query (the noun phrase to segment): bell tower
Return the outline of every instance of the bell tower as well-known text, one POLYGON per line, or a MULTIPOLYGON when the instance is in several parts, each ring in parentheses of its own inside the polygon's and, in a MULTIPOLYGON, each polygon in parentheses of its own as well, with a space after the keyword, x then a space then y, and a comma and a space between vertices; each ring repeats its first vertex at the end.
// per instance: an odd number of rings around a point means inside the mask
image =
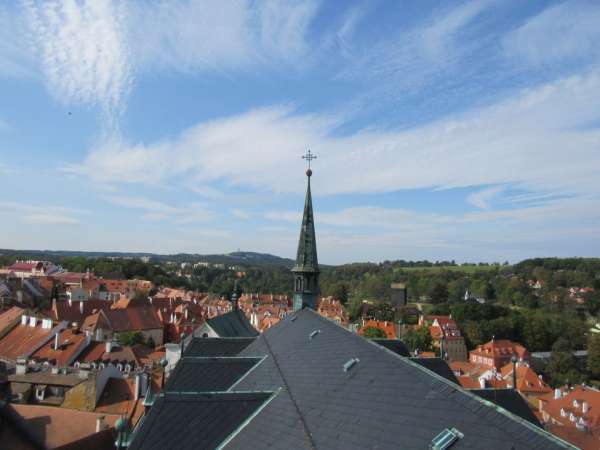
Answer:
POLYGON ((302 158, 308 161, 307 180, 307 189, 302 222, 295 265, 292 269, 294 277, 294 290, 293 305, 295 311, 308 307, 313 309, 317 309, 317 301, 319 293, 319 272, 314 224, 314 219, 311 194, 310 181, 312 174, 311 161, 317 157, 309 149, 306 154, 302 158))

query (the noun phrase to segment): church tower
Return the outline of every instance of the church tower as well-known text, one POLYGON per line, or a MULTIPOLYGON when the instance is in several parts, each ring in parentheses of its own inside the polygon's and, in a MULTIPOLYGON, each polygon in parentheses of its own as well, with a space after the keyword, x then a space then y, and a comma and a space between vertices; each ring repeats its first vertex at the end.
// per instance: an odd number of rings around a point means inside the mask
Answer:
POLYGON ((314 224, 314 220, 310 184, 310 179, 312 175, 312 171, 310 168, 310 162, 317 157, 308 150, 307 154, 302 158, 308 161, 309 167, 306 173, 307 177, 307 188, 302 223, 297 252, 296 263, 292 270, 294 277, 294 290, 293 305, 295 311, 308 307, 313 309, 317 309, 317 300, 319 293, 319 272, 314 224))

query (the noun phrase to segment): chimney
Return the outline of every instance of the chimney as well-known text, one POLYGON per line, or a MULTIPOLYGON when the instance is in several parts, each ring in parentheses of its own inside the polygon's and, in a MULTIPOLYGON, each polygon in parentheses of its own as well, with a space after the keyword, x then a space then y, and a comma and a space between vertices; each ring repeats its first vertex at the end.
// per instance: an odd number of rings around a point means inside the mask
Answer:
POLYGON ((558 388, 557 387, 554 391, 554 399, 557 400, 561 398, 562 397, 561 392, 562 391, 558 388))
POLYGON ((53 298, 52 301, 52 310, 55 311, 56 311, 56 302, 57 302, 56 298, 53 298))
POLYGON ((107 340, 105 344, 105 353, 110 353, 112 350, 112 342, 111 340, 107 340))
POLYGON ((54 345, 54 349, 55 351, 58 350, 59 346, 59 332, 55 333, 54 345))
POLYGON ((81 315, 83 315, 84 311, 84 308, 83 301, 80 301, 79 304, 79 310, 81 315))
POLYGON ((588 413, 589 407, 589 405, 587 401, 583 401, 582 404, 582 410, 583 414, 584 414, 588 413))
POLYGON ((480 388, 483 389, 485 389, 486 385, 486 381, 485 378, 481 377, 479 379, 480 388))
POLYGON ((31 327, 35 327, 37 325, 37 321, 36 317, 32 316, 30 316, 29 319, 29 326, 31 327))
POLYGON ((134 375, 135 386, 134 387, 134 400, 138 400, 140 395, 141 381, 139 372, 134 375))
POLYGON ((68 303, 69 307, 72 307, 72 295, 70 291, 69 291, 66 293, 68 298, 68 303))
POLYGON ((104 423, 105 416, 98 416, 96 420, 96 433, 97 433, 104 430, 106 428, 105 421, 104 423))
POLYGON ((22 315, 21 318, 21 325, 26 326, 28 321, 28 316, 26 315, 22 315))

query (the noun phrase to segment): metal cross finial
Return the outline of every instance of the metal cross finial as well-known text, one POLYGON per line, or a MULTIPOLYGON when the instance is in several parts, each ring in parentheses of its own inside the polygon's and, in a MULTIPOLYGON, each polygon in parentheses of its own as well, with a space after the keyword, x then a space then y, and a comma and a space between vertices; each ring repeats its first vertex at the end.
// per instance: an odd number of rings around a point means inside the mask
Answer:
POLYGON ((308 148, 306 154, 302 156, 302 159, 304 159, 308 161, 308 168, 310 171, 311 161, 317 158, 317 155, 312 154, 310 148, 308 148))

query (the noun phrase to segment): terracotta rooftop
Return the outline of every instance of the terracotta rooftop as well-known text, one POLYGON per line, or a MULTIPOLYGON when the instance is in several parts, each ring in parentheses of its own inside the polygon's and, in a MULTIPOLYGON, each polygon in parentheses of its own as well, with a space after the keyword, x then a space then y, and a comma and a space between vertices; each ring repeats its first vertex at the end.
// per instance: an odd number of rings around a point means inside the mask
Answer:
POLYGON ((110 310, 106 310, 105 313, 111 325, 112 329, 116 332, 136 330, 161 329, 162 325, 154 307, 135 307, 133 308, 110 310))
POLYGON ((13 327, 18 322, 25 311, 24 309, 16 306, 14 306, 9 309, 5 311, 0 314, 0 336, 6 331, 13 327))
POLYGON ((59 332, 58 349, 54 349, 55 339, 52 339, 33 354, 32 358, 39 362, 47 362, 58 367, 64 367, 72 363, 77 353, 81 351, 83 344, 86 339, 84 333, 70 329, 66 329, 59 332))
POLYGON ((43 345, 52 336, 52 329, 44 329, 39 323, 35 327, 19 324, 4 336, 0 341, 0 359, 11 361, 16 361, 16 359, 22 356, 29 355, 43 345))
POLYGON ((77 361, 89 363, 94 362, 104 362, 106 363, 111 362, 114 364, 121 363, 125 364, 128 363, 140 366, 140 362, 137 356, 130 346, 116 346, 112 348, 110 353, 106 353, 106 344, 103 342, 92 342, 86 349, 77 359, 77 361))
MULTIPOLYGON (((56 448, 75 443, 83 439, 96 434, 96 422, 98 417, 104 417, 104 422, 110 427, 114 427, 115 422, 121 416, 79 411, 70 409, 36 405, 30 405, 12 404, 13 407, 19 415, 23 417, 35 435, 39 436, 45 444, 47 448, 56 448)), ((93 446, 87 448, 98 448, 93 446)))

